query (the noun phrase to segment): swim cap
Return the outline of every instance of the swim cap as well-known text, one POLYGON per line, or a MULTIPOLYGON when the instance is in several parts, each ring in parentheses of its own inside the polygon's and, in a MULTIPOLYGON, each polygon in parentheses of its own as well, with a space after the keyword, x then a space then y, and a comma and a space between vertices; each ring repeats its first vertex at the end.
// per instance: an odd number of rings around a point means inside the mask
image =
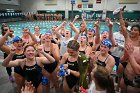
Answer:
POLYGON ((21 40, 23 39, 18 36, 17 36, 13 38, 13 43, 19 41, 23 41, 21 40))
POLYGON ((110 49, 112 46, 112 41, 108 39, 105 40, 104 41, 103 39, 102 44, 106 46, 110 49))

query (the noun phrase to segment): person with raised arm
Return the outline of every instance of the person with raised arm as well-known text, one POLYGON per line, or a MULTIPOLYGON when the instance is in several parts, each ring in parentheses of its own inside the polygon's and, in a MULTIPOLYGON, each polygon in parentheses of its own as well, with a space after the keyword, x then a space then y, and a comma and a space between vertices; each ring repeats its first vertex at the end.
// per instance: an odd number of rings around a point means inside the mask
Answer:
POLYGON ((106 20, 108 24, 109 31, 106 31, 106 30, 101 33, 101 39, 100 36, 100 21, 99 20, 95 22, 95 27, 96 31, 95 36, 95 47, 94 45, 92 50, 95 51, 95 50, 99 51, 100 47, 99 46, 102 41, 106 39, 110 39, 112 42, 112 49, 115 45, 115 41, 113 37, 113 31, 112 30, 113 24, 109 18, 106 19, 106 20))
MULTIPOLYGON (((59 52, 59 48, 57 44, 52 43, 51 41, 53 37, 52 33, 50 32, 46 32, 45 36, 45 40, 44 44, 41 45, 46 53, 49 53, 56 61, 54 63, 46 64, 44 66, 44 70, 45 70, 43 74, 47 79, 48 77, 49 83, 47 87, 46 87, 48 91, 46 92, 49 92, 49 89, 55 87, 55 91, 56 93, 60 93, 59 83, 58 85, 59 82, 58 81, 59 78, 57 76, 57 67, 59 64, 60 56, 59 52)), ((40 54, 39 54, 39 56, 44 56, 40 54)))
POLYGON ((31 81, 33 85, 34 86, 35 86, 37 93, 43 93, 42 86, 42 70, 43 64, 47 64, 55 62, 55 59, 48 54, 44 52, 45 51, 41 48, 43 47, 38 47, 38 49, 37 49, 40 54, 41 52, 41 54, 45 56, 43 57, 35 57, 36 50, 33 45, 26 45, 24 49, 24 55, 27 57, 22 59, 17 59, 12 61, 12 59, 14 56, 16 52, 16 48, 14 47, 12 47, 10 53, 3 62, 2 65, 6 67, 15 67, 20 66, 22 69, 24 73, 24 77, 26 81, 27 80, 29 82, 31 81))
POLYGON ((140 45, 139 40, 140 30, 140 26, 138 25, 133 25, 131 29, 130 36, 129 35, 126 28, 123 18, 123 12, 121 8, 120 13, 120 25, 122 30, 121 30, 123 35, 125 39, 125 45, 126 43, 125 48, 124 55, 127 55, 125 59, 128 59, 126 67, 124 70, 123 77, 121 80, 121 89, 122 93, 139 93, 140 91, 140 76, 139 78, 140 72, 140 56, 139 58, 140 52, 140 45))

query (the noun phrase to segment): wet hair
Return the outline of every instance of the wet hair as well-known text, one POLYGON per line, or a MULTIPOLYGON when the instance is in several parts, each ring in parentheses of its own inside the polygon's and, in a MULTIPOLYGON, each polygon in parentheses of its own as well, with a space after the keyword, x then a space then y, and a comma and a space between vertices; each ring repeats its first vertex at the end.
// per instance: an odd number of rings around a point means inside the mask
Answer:
POLYGON ((69 42, 67 46, 67 48, 74 49, 72 50, 78 51, 80 46, 80 45, 76 40, 73 40, 69 41, 69 42))
POLYGON ((106 90, 106 93, 115 93, 114 86, 113 78, 111 77, 108 71, 105 67, 99 66, 97 66, 97 68, 93 75, 93 76, 95 79, 98 85, 102 88, 106 90))
POLYGON ((32 45, 25 45, 23 53, 24 52, 25 52, 27 48, 31 46, 32 47, 35 49, 36 48, 32 45))
POLYGON ((139 29, 139 34, 140 32, 140 25, 136 24, 132 26, 131 29, 131 30, 135 27, 139 29))

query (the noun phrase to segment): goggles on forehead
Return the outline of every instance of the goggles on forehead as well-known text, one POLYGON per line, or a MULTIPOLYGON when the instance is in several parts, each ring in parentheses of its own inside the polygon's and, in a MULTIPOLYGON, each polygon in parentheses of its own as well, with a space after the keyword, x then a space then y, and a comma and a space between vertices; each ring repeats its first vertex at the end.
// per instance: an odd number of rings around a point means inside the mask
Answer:
POLYGON ((106 46, 110 49, 112 46, 112 41, 108 39, 104 40, 103 39, 102 43, 105 47, 106 46))

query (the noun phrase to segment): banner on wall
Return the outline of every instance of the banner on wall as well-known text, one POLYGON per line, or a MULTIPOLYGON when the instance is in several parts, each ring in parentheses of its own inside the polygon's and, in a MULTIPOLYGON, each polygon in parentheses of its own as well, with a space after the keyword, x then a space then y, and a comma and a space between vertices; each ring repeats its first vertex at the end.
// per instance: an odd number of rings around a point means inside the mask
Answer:
POLYGON ((138 2, 138 0, 119 0, 119 3, 122 4, 137 4, 138 2))
POLYGON ((45 0, 44 3, 46 5, 57 5, 57 0, 45 0))
POLYGON ((19 0, 0 0, 0 4, 4 4, 15 5, 20 5, 19 2, 19 0))

